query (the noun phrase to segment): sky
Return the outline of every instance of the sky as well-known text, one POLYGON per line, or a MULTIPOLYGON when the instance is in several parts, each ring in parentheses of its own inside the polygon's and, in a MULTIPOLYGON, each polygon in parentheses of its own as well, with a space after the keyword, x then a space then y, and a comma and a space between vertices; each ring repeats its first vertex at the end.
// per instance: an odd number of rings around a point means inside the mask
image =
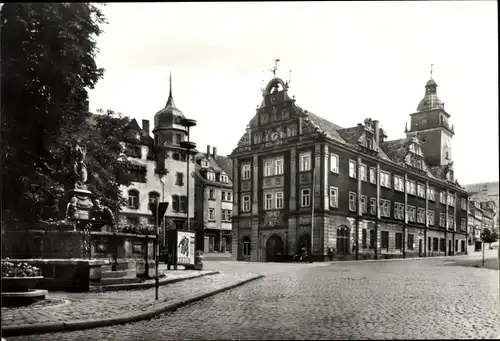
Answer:
POLYGON ((216 146, 219 154, 228 155, 234 149, 262 99, 261 86, 270 82, 275 59, 279 57, 277 76, 291 81, 289 93, 295 96, 298 105, 345 128, 355 126, 369 117, 378 120, 390 139, 403 138, 405 125, 423 97, 432 64, 439 98, 443 101, 455 130, 453 149, 455 176, 461 184, 499 180, 498 161, 498 18, 496 1, 393 1, 387 2, 298 2, 112 3, 103 8, 109 24, 103 26, 104 33, 97 38, 99 51, 97 65, 106 69, 104 77, 90 93, 90 110, 111 109, 138 120, 150 119, 152 128, 154 115, 165 106, 169 91, 169 73, 172 73, 173 94, 176 105, 186 117, 197 120, 198 125, 192 129, 191 140, 196 142, 200 151, 206 151, 206 145, 216 146))

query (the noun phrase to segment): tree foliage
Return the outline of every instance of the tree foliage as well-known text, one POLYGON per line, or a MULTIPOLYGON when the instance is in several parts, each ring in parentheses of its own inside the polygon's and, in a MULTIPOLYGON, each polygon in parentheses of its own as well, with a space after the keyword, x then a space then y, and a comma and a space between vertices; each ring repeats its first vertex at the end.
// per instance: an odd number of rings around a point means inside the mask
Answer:
POLYGON ((59 196, 69 186, 68 175, 72 166, 68 159, 68 152, 74 140, 80 140, 87 148, 87 165, 89 173, 89 189, 97 196, 103 197, 105 203, 116 209, 120 201, 118 186, 120 180, 115 177, 120 166, 117 157, 119 150, 118 133, 129 120, 110 111, 105 114, 93 115, 89 112, 87 90, 93 89, 105 70, 96 66, 95 57, 98 51, 95 38, 102 32, 100 26, 106 22, 101 10, 92 3, 5 3, 1 10, 1 126, 2 142, 1 146, 2 168, 2 216, 23 223, 33 222, 47 199, 59 196))
POLYGON ((484 228, 482 232, 481 233, 481 239, 484 243, 488 243, 490 244, 496 242, 498 239, 498 235, 497 231, 493 230, 489 228, 484 228))

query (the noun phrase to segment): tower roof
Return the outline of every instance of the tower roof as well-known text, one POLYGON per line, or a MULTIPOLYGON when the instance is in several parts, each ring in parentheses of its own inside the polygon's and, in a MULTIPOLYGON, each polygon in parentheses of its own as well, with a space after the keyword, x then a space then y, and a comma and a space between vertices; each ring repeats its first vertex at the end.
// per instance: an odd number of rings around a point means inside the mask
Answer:
POLYGON ((164 108, 157 112, 154 117, 154 129, 165 127, 172 127, 172 124, 175 123, 175 117, 179 117, 181 119, 185 119, 184 115, 181 110, 176 107, 174 101, 172 94, 172 78, 170 73, 169 82, 170 87, 168 99, 166 104, 164 108))
POLYGON ((426 91, 424 97, 420 102, 417 108, 418 112, 431 110, 438 109, 444 109, 444 105, 437 95, 437 84, 433 78, 431 77, 427 82, 425 86, 426 91))

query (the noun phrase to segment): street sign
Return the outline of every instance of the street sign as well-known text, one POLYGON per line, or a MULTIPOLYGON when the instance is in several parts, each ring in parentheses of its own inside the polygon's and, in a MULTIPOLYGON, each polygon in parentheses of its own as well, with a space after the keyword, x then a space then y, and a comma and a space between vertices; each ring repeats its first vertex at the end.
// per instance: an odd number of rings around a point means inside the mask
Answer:
POLYGON ((168 207, 169 203, 167 202, 156 202, 152 203, 149 203, 149 209, 152 213, 155 220, 156 222, 157 216, 157 212, 158 214, 159 219, 158 220, 158 224, 161 225, 165 213, 168 207))

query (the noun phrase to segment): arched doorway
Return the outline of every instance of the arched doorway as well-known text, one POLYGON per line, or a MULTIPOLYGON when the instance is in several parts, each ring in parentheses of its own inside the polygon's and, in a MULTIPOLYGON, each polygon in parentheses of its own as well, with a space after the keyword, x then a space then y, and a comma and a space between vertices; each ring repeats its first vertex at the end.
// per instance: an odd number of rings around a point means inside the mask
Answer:
POLYGON ((340 226, 337 230, 337 253, 340 254, 348 254, 349 252, 349 230, 348 228, 344 226, 340 226))
POLYGON ((274 235, 270 237, 269 238, 266 243, 266 261, 269 262, 280 262, 283 260, 284 254, 284 245, 282 240, 279 236, 275 235, 274 235))
POLYGON ((307 233, 300 236, 297 242, 297 254, 300 254, 301 252, 302 247, 305 247, 309 256, 311 253, 311 237, 309 233, 307 233))

